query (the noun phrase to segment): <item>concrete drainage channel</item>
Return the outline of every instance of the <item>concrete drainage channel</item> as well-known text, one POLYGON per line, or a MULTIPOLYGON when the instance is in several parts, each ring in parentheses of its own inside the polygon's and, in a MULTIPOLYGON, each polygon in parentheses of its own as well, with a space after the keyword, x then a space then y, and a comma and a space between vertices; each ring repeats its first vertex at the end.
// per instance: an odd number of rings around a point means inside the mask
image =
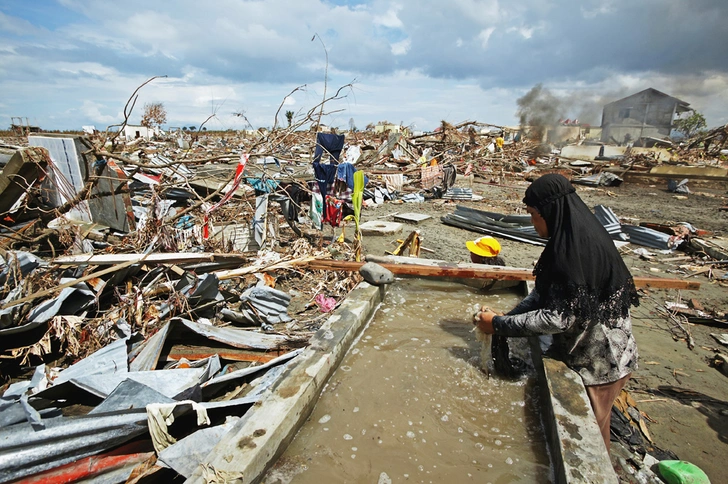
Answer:
MULTIPOLYGON (((385 286, 377 287, 362 282, 326 321, 312 338, 310 346, 298 357, 298 361, 248 414, 235 425, 212 450, 204 462, 186 482, 257 482, 286 448, 313 409, 324 387, 355 339, 385 295, 385 286)), ((596 483, 617 482, 584 388, 579 376, 560 362, 549 358, 541 357, 538 339, 532 338, 531 344, 541 395, 542 420, 545 426, 556 483, 596 483)))

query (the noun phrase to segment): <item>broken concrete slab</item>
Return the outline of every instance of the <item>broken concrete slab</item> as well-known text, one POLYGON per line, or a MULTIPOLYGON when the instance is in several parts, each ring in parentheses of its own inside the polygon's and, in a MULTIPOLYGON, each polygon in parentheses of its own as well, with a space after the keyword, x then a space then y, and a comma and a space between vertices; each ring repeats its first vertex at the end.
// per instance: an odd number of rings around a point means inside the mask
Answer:
POLYGON ((394 222, 382 221, 369 221, 360 225, 360 230, 363 235, 389 235, 397 233, 401 231, 403 227, 403 224, 394 222))
POLYGON ((560 483, 618 483, 618 479, 612 467, 610 458, 580 376, 560 361, 542 356, 539 338, 530 338, 531 350, 534 355, 533 360, 540 378, 547 383, 541 389, 545 415, 544 421, 549 439, 556 481, 560 483))
POLYGON ((719 167, 699 166, 686 166, 660 165, 652 168, 649 173, 651 174, 666 175, 673 175, 677 177, 691 176, 698 177, 724 177, 728 176, 728 169, 719 167))
POLYGON ((397 214, 393 216, 394 220, 401 222, 417 224, 425 220, 433 218, 429 215, 418 213, 404 213, 402 214, 397 214))

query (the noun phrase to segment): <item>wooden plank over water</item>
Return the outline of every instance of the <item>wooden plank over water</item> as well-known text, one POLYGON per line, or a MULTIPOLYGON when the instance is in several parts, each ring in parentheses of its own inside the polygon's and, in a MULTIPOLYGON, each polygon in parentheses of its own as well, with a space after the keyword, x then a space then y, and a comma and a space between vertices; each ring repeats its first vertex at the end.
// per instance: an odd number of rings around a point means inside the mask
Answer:
MULTIPOLYGON (((404 275, 426 277, 481 278, 499 280, 520 280, 524 281, 535 280, 532 269, 507 267, 485 266, 479 267, 475 264, 440 263, 439 265, 411 264, 381 263, 379 264, 397 275, 404 275)), ((666 278, 646 277, 633 277, 636 287, 693 290, 699 290, 700 282, 666 278)), ((307 267, 315 270, 358 271, 364 262, 325 260, 317 259, 306 263, 307 267)))

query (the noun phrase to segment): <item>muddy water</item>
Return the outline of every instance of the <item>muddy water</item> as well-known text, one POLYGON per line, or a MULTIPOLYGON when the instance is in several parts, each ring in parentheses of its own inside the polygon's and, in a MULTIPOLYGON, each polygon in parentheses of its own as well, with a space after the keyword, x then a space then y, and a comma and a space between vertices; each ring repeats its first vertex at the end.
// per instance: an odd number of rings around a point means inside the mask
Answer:
POLYGON ((480 370, 480 347, 473 334, 471 320, 476 305, 485 304, 495 309, 508 310, 520 299, 511 292, 480 294, 462 285, 419 281, 399 281, 390 288, 385 300, 330 380, 310 417, 274 468, 266 474, 265 483, 373 483, 412 482, 551 483, 551 473, 542 426, 538 414, 534 377, 506 382, 496 377, 488 379, 480 370))

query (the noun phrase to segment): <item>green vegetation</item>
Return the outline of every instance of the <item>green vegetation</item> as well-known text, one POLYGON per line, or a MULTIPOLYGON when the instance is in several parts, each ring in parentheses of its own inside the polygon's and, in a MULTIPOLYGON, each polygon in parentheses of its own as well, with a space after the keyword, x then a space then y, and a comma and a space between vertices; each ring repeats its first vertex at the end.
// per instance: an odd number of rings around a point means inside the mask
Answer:
POLYGON ((674 124, 674 129, 683 134, 688 138, 690 138, 697 134, 699 134, 702 129, 706 127, 706 121, 704 116, 700 113, 694 110, 689 117, 676 120, 674 124))

